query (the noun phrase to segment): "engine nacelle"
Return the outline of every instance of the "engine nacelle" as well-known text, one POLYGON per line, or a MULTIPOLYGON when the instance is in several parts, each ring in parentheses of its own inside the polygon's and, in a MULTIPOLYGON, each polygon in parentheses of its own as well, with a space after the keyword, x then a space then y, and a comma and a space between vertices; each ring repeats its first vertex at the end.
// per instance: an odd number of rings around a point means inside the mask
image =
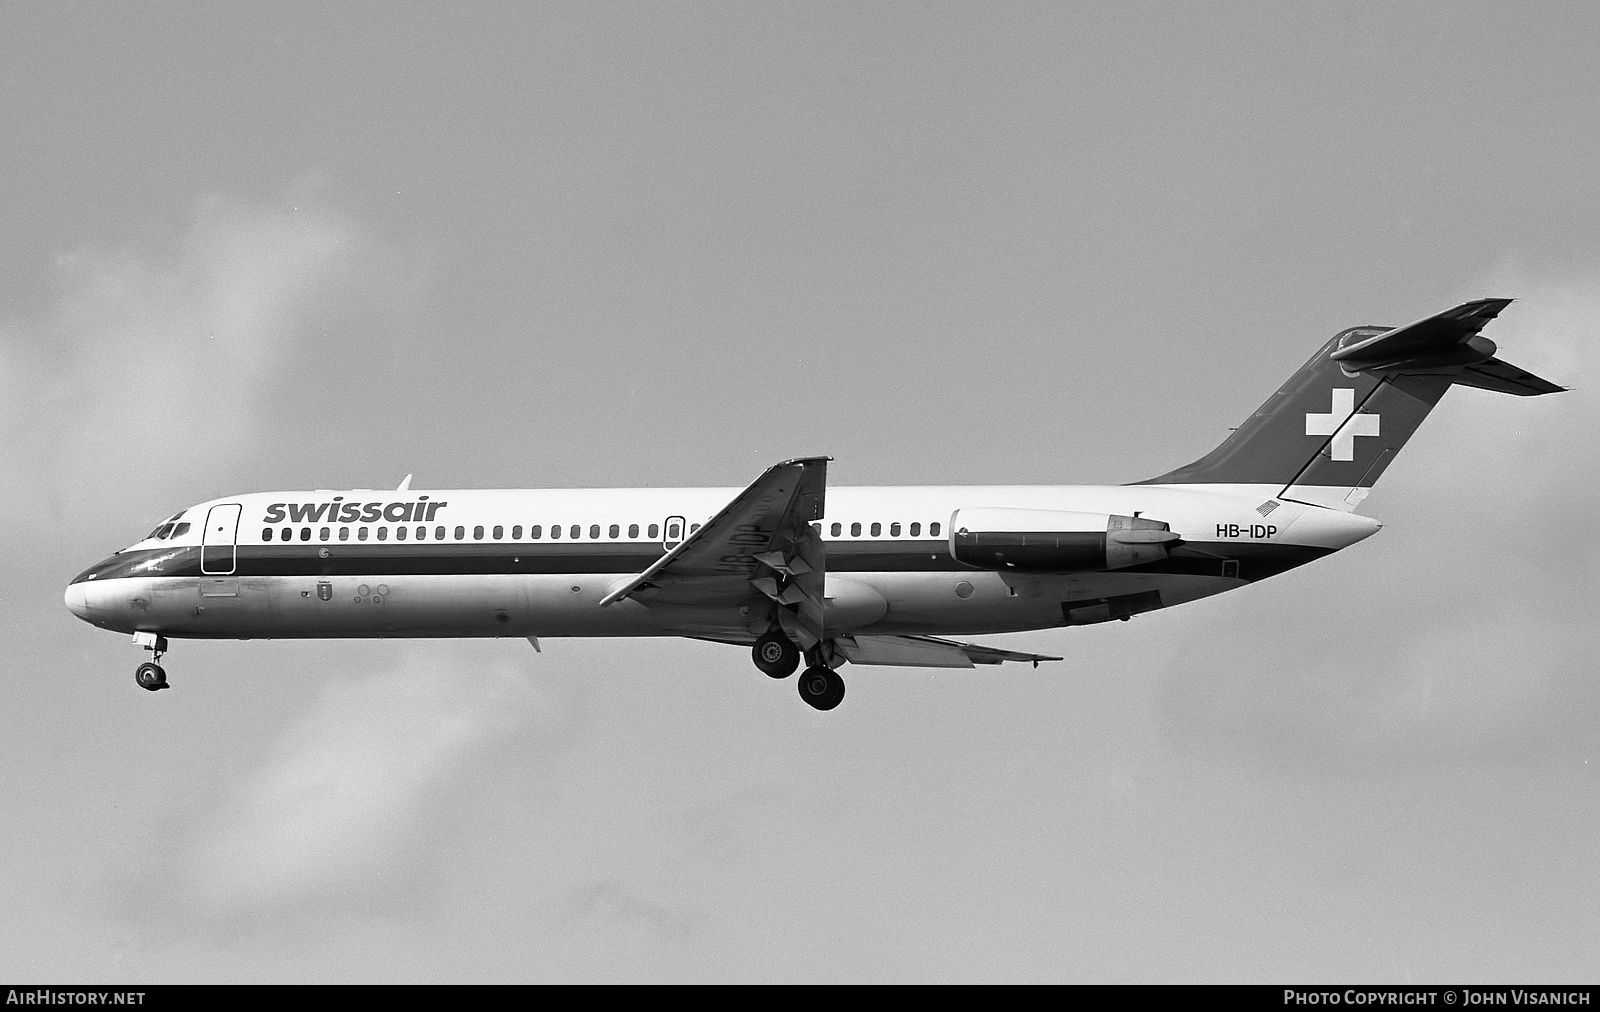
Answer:
POLYGON ((952 557, 966 565, 987 570, 1041 572, 1096 572, 1120 569, 1166 558, 1181 539, 1166 523, 1133 516, 1077 512, 980 507, 955 511, 949 525, 952 557))

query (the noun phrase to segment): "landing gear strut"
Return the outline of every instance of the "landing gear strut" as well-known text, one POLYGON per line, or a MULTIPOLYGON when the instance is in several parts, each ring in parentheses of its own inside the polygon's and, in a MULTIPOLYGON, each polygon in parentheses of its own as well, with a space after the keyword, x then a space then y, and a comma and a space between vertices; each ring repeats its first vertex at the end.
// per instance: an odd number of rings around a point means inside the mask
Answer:
POLYGON ((134 643, 152 651, 152 660, 137 667, 135 676, 137 684, 146 690, 155 691, 170 688, 164 669, 158 663, 168 646, 166 638, 157 634, 147 633, 134 633, 134 643))
POLYGON ((807 668, 798 681, 799 694, 804 701, 818 710, 830 710, 838 706, 845 694, 845 686, 842 679, 835 670, 824 665, 818 664, 807 668))
POLYGON ((752 651, 753 661, 760 670, 771 678, 779 679, 787 677, 795 671, 799 664, 800 654, 794 643, 780 631, 775 629, 757 639, 752 651))

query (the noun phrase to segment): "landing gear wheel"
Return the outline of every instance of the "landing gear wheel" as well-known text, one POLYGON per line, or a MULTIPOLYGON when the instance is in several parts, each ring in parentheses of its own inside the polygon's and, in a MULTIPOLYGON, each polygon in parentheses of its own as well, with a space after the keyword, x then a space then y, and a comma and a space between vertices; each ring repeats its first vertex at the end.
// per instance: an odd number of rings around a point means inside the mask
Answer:
POLYGON ((147 662, 139 666, 136 671, 136 680, 139 686, 150 691, 157 691, 170 688, 164 670, 158 664, 147 662))
POLYGON ((772 631, 758 638, 753 648, 752 654, 755 665, 768 676, 777 679, 785 678, 794 672, 799 665, 800 657, 798 650, 791 640, 780 632, 772 631))
POLYGON ((830 710, 838 706, 845 694, 845 686, 841 677, 832 669, 823 665, 818 665, 807 668, 798 681, 799 694, 804 701, 818 710, 830 710))

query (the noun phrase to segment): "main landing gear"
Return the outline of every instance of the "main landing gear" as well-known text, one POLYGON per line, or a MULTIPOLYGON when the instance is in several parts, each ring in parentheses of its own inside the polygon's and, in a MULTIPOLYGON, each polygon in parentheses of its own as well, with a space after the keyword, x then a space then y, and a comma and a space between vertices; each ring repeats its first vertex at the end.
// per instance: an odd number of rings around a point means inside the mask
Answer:
POLYGON ((754 664, 769 677, 779 679, 787 677, 795 671, 799 664, 800 654, 794 643, 780 631, 773 630, 757 639, 752 652, 754 664))
POLYGON ((807 668, 800 678, 798 684, 799 694, 806 703, 819 710, 831 710, 839 705, 845 695, 845 686, 843 680, 834 669, 819 664, 807 668))
MULTIPOLYGON (((808 666, 798 681, 799 694, 806 703, 819 710, 830 710, 838 706, 844 697, 845 688, 843 680, 825 660, 828 655, 820 644, 805 654, 808 666)), ((752 650, 752 658, 758 669, 774 679, 786 678, 798 668, 802 655, 797 646, 780 630, 775 628, 757 639, 752 650)))
POLYGON ((134 633, 134 643, 152 652, 152 661, 141 664, 136 670, 135 677, 138 685, 146 690, 155 691, 170 688, 164 669, 158 663, 168 646, 166 638, 157 634, 149 633, 134 633))

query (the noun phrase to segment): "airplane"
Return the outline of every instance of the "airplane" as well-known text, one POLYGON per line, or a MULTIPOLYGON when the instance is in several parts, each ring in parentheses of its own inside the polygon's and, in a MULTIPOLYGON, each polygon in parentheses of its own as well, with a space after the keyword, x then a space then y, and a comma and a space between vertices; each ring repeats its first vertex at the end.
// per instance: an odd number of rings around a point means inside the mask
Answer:
POLYGON ((173 514, 143 539, 80 573, 64 591, 67 608, 94 626, 126 633, 152 656, 136 670, 137 685, 154 692, 169 687, 160 662, 171 638, 525 637, 539 650, 541 637, 678 636, 748 647, 758 670, 779 680, 805 663, 798 694, 816 710, 832 710, 844 697, 841 664, 954 668, 1063 659, 951 638, 1117 621, 1246 586, 1356 544, 1382 525, 1354 511, 1428 413, 1453 384, 1530 397, 1565 389, 1496 358, 1497 346, 1479 332, 1512 301, 1485 298, 1400 327, 1359 326, 1338 333, 1221 444, 1197 461, 1146 480, 1123 485, 827 487, 827 456, 775 463, 746 488, 414 490, 409 476, 396 489, 255 493, 204 502, 173 514))

